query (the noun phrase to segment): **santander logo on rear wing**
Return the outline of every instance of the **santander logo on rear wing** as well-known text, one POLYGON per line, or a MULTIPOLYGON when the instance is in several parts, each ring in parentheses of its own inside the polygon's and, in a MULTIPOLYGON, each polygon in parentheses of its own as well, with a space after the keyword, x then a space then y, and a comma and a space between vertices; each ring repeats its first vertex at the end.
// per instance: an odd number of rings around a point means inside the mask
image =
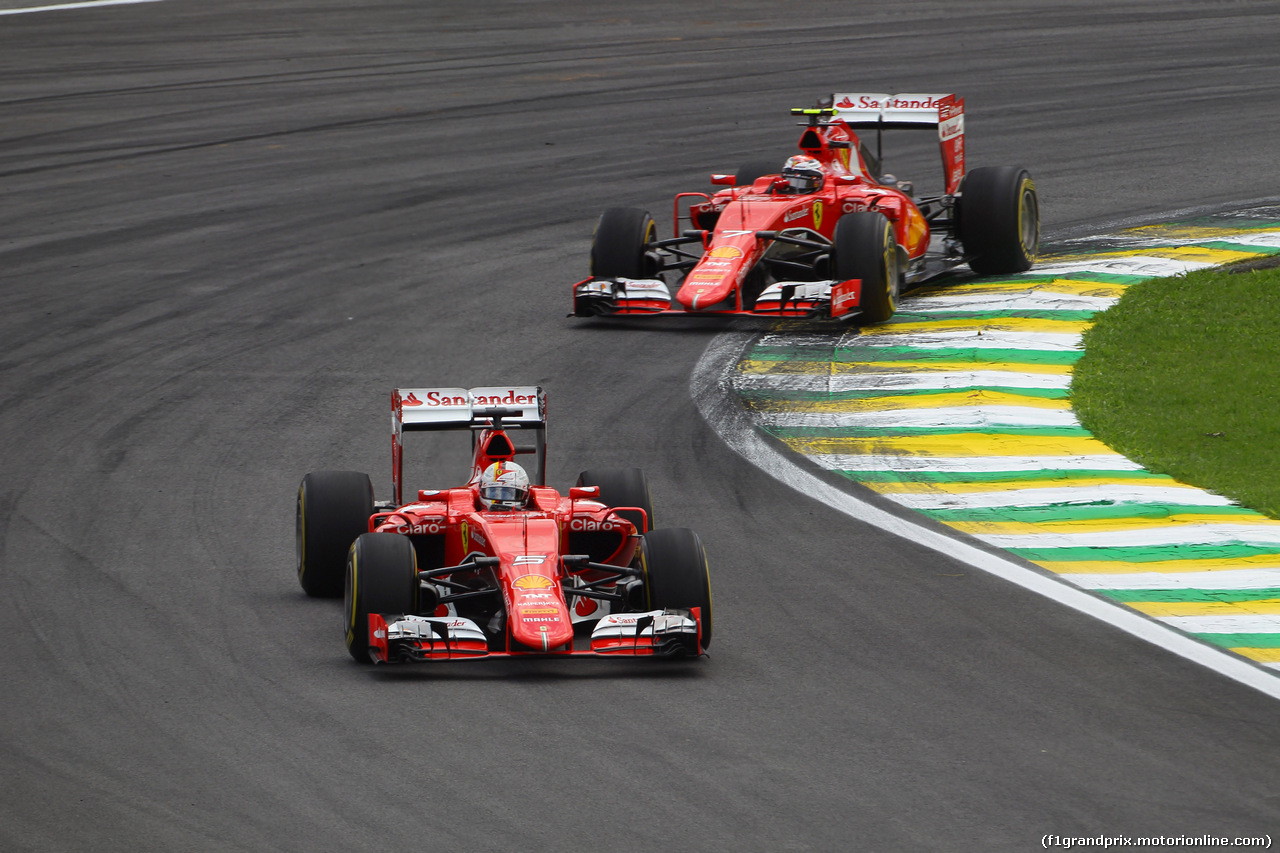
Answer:
POLYGON ((401 427, 406 430, 468 428, 476 420, 488 416, 492 410, 501 410, 503 421, 511 424, 532 425, 546 423, 546 401, 543 389, 537 386, 486 386, 474 388, 423 388, 397 389, 392 392, 392 407, 397 433, 401 427))
POLYGON ((834 93, 831 97, 835 117, 843 120, 852 128, 873 128, 879 130, 892 128, 937 127, 946 183, 945 193, 952 194, 958 191, 960 180, 965 174, 964 151, 964 107, 962 99, 953 94, 834 93))
POLYGON ((945 101, 957 99, 954 94, 923 94, 837 93, 832 95, 832 105, 837 117, 845 119, 851 126, 869 126, 883 122, 887 124, 913 124, 936 125, 939 121, 939 108, 945 101))

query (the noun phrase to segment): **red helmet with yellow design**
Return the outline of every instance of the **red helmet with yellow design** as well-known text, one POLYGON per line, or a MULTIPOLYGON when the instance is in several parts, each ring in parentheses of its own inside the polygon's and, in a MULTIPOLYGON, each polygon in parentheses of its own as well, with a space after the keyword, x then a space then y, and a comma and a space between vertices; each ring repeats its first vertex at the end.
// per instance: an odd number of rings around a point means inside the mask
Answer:
POLYGON ((824 176, 821 165, 815 158, 807 156, 793 156, 787 160, 781 172, 781 176, 787 181, 787 192, 799 194, 805 194, 815 192, 823 187, 824 176))

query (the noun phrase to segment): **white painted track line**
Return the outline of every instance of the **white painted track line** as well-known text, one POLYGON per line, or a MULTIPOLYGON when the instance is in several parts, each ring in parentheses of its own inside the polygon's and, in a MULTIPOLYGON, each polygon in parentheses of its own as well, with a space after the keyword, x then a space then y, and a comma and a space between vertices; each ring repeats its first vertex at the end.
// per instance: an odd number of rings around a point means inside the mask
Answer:
POLYGON ((0 9, 0 15, 12 15, 30 13, 92 8, 103 6, 130 5, 142 3, 161 2, 161 0, 87 0, 87 2, 81 2, 21 8, 0 9))

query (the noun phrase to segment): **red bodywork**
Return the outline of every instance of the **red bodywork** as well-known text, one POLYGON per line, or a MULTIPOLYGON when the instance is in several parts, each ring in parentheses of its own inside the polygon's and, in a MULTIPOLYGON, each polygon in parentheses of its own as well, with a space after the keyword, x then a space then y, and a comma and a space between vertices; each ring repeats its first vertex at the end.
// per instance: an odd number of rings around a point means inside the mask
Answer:
MULTIPOLYGON (((540 482, 545 439, 545 397, 539 387, 508 388, 399 390, 392 392, 394 506, 377 511, 369 520, 368 531, 406 535, 414 544, 420 575, 425 572, 442 593, 473 587, 497 587, 505 620, 505 642, 496 648, 492 639, 462 636, 446 643, 408 641, 415 661, 529 654, 654 654, 655 630, 650 636, 596 637, 575 643, 575 624, 610 619, 621 625, 640 614, 610 614, 610 602, 564 592, 596 582, 601 592, 618 590, 617 581, 640 573, 629 568, 636 560, 641 530, 618 510, 633 511, 646 529, 649 521, 642 507, 609 507, 597 500, 597 487, 573 487, 566 496, 545 485, 531 485, 528 503, 524 510, 489 511, 480 503, 480 474, 495 461, 516 461, 517 454, 538 454, 537 470, 531 472, 532 483, 540 482), (402 504, 402 443, 404 430, 472 429, 474 449, 469 482, 459 487, 417 492, 415 500, 402 504), (537 437, 534 445, 519 446, 520 434, 532 430, 537 437), (579 555, 570 565, 564 556, 579 555)), ((388 625, 384 614, 369 614, 369 650, 376 662, 388 661, 388 625)), ((442 604, 421 616, 453 620, 457 629, 479 618, 460 602, 442 604)))
MULTIPOLYGON (((799 153, 819 161, 825 176, 823 188, 810 194, 789 194, 779 174, 763 176, 744 186, 733 186, 733 175, 713 175, 713 183, 732 185, 714 194, 687 192, 675 196, 673 239, 653 242, 649 248, 656 253, 670 250, 682 257, 671 263, 663 261, 658 269, 680 272, 679 280, 646 290, 645 282, 614 279, 592 278, 576 284, 574 312, 577 316, 676 314, 748 314, 814 316, 819 302, 824 316, 856 315, 860 297, 858 281, 829 281, 818 299, 792 298, 756 300, 766 281, 750 285, 747 277, 769 267, 771 259, 788 261, 788 254, 805 255, 804 264, 813 259, 813 245, 830 244, 839 218, 848 213, 874 210, 889 220, 908 281, 922 272, 932 236, 931 220, 948 208, 964 174, 963 101, 953 95, 834 95, 830 107, 792 112, 810 119, 798 142, 799 153), (945 195, 919 203, 897 185, 880 184, 874 159, 853 128, 909 127, 937 126, 944 169, 945 195), (777 235, 796 237, 811 244, 797 249, 777 235)), ((771 270, 768 281, 816 281, 830 278, 820 254, 810 275, 787 276, 771 270)))
MULTIPOLYGON (((532 486, 528 509, 521 511, 486 511, 481 507, 476 481, 481 470, 493 461, 512 459, 511 455, 489 456, 483 448, 506 439, 501 430, 483 430, 478 438, 473 480, 466 486, 437 491, 421 491, 416 502, 394 511, 375 514, 370 520, 370 532, 398 533, 415 537, 437 537, 443 566, 455 566, 474 556, 495 557, 500 562, 492 568, 508 615, 508 651, 568 651, 573 638, 574 616, 590 617, 600 606, 591 599, 581 598, 571 607, 561 588, 570 575, 561 564, 560 555, 582 553, 571 546, 571 534, 582 531, 616 533, 617 548, 597 562, 625 567, 631 563, 636 551, 635 526, 613 510, 588 497, 561 494, 554 488, 532 486)), ((448 605, 439 605, 434 616, 452 616, 448 605)), ((589 570, 577 574, 590 581, 600 574, 589 570)))
POLYGON ((773 242, 758 237, 756 233, 802 230, 818 234, 830 240, 840 215, 857 211, 877 211, 892 223, 895 239, 911 260, 923 257, 930 243, 930 226, 912 199, 899 189, 876 183, 863 162, 856 137, 843 121, 835 120, 819 132, 805 133, 815 147, 800 149, 821 163, 826 177, 822 190, 806 195, 785 195, 786 182, 778 175, 766 176, 745 187, 734 187, 709 196, 698 192, 677 195, 677 217, 680 198, 703 197, 707 200, 690 206, 689 215, 694 227, 709 232, 706 250, 698 264, 686 275, 674 298, 687 311, 722 303, 737 295, 731 310, 742 311, 740 284, 750 270, 758 264, 773 242), (848 141, 851 148, 831 148, 831 141, 848 141))

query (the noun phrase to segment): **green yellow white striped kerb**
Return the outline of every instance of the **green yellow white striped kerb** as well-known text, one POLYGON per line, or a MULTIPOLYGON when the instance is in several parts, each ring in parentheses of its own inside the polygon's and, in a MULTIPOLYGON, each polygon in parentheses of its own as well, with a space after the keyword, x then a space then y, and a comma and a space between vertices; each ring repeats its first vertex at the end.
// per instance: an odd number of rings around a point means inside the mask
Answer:
POLYGON ((1095 313, 1111 306, 1131 283, 1280 251, 1280 221, 1236 220, 1221 228, 1186 224, 1139 228, 1106 239, 1109 250, 1050 256, 1024 275, 924 289, 903 300, 898 315, 885 325, 839 334, 790 334, 781 330, 761 337, 737 365, 733 385, 759 427, 824 467, 865 484, 890 499, 1037 564, 1075 585, 1103 594, 1172 627, 1280 672, 1280 523, 1217 496, 1149 472, 1107 447, 1081 427, 1070 407, 1071 368, 1081 354, 1081 336, 1095 313))

